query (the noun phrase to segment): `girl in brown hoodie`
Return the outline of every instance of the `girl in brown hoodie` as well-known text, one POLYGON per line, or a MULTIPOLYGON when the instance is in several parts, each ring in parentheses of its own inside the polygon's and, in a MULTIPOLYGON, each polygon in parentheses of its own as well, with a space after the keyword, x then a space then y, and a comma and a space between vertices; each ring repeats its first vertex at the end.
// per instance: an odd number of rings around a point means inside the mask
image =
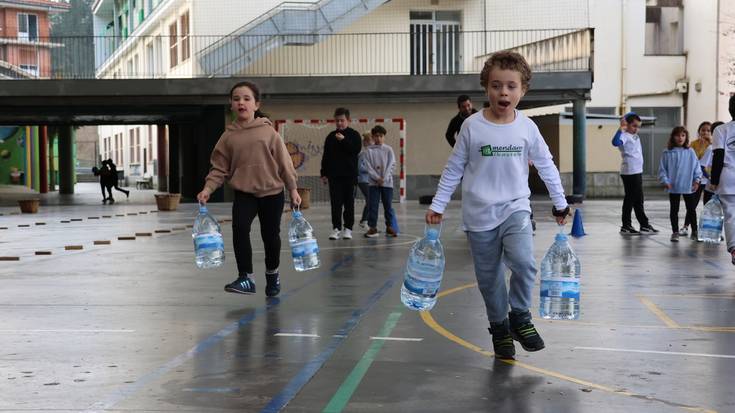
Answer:
POLYGON ((301 200, 296 188, 297 176, 285 144, 268 119, 259 114, 260 94, 256 85, 250 82, 242 82, 235 85, 230 92, 231 108, 238 118, 228 126, 216 145, 211 155, 211 168, 202 191, 196 196, 200 203, 206 203, 213 192, 227 180, 236 192, 233 207, 233 241, 238 271, 238 278, 225 286, 225 291, 244 294, 255 294, 250 236, 251 224, 257 214, 260 222, 261 234, 265 249, 266 283, 265 294, 270 297, 280 293, 279 262, 281 244, 280 233, 280 221, 285 201, 284 187, 288 190, 292 204, 299 205, 301 200))

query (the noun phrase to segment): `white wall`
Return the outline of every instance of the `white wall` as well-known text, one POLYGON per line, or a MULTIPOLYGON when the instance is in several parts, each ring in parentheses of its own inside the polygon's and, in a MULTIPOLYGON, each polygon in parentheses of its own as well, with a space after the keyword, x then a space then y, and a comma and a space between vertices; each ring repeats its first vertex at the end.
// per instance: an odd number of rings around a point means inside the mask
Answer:
MULTIPOLYGON (((227 35, 270 10, 280 4, 283 0, 194 0, 194 13, 197 17, 194 27, 194 33, 198 35, 227 35)), ((314 3, 316 0, 289 0, 290 3, 314 3)))
POLYGON ((719 20, 720 24, 719 31, 719 38, 720 52, 718 58, 718 62, 719 68, 717 77, 716 98, 717 113, 716 120, 725 121, 729 121, 731 117, 728 111, 728 102, 731 94, 735 92, 735 70, 733 69, 735 64, 735 7, 730 1, 720 0, 721 7, 719 20))

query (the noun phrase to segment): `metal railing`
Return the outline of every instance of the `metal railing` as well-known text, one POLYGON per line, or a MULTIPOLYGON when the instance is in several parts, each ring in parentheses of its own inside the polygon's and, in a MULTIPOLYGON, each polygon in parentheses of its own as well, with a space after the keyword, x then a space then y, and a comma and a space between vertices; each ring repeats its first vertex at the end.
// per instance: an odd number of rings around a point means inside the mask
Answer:
POLYGON ((134 78, 138 79, 249 76, 307 76, 442 75, 479 73, 485 60, 492 52, 510 49, 524 54, 535 72, 592 71, 594 35, 593 29, 551 29, 545 30, 481 31, 473 32, 449 31, 428 31, 409 33, 371 33, 320 35, 304 34, 286 34, 269 37, 265 42, 257 36, 193 36, 173 38, 166 36, 140 36, 124 40, 118 37, 50 37, 31 41, 0 37, 0 78, 52 78, 57 79, 134 78), (238 46, 229 48, 227 53, 219 53, 216 62, 208 55, 207 70, 203 69, 204 50, 223 39, 238 46))

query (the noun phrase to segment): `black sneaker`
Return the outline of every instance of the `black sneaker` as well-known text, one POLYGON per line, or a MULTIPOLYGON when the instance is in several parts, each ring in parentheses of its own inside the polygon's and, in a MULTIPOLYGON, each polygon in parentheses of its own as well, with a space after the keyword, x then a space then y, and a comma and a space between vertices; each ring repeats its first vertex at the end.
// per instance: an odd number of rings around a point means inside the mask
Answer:
POLYGON ((510 332, 512 338, 520 343, 524 350, 531 352, 539 351, 545 348, 544 342, 531 322, 526 322, 516 327, 512 328, 510 332))
POLYGON ((255 283, 247 276, 241 276, 234 281, 226 285, 223 289, 227 292, 243 294, 254 294, 256 291, 255 283))
POLYGON ((631 226, 621 226, 620 230, 620 234, 623 235, 640 235, 640 232, 631 226))
POLYGON ((659 231, 654 228, 649 224, 649 225, 640 227, 640 233, 643 234, 655 234, 659 232, 659 231))
POLYGON ((268 297, 273 297, 277 296, 280 292, 280 282, 279 273, 271 274, 266 273, 265 275, 267 283, 265 290, 265 295, 268 297))
POLYGON ((500 323, 492 323, 488 330, 492 336, 493 350, 497 358, 502 359, 514 359, 515 349, 508 325, 508 321, 507 319, 500 323))

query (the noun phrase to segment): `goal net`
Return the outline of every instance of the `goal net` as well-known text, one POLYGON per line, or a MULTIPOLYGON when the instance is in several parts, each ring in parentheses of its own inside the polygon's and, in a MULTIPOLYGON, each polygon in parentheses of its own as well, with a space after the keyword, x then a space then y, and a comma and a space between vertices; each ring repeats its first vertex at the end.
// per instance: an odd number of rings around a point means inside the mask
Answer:
MULTIPOLYGON (((283 138, 290 154, 298 175, 298 187, 311 188, 311 202, 329 202, 329 194, 328 185, 322 183, 320 179, 321 160, 326 136, 335 129, 334 120, 328 120, 314 119, 310 120, 298 119, 288 119, 275 121, 275 128, 283 138)), ((403 202, 406 196, 405 169, 405 120, 401 118, 386 118, 366 119, 353 119, 350 126, 361 134, 368 132, 376 125, 382 125, 386 130, 385 144, 390 145, 394 151, 396 162, 393 179, 394 185, 393 202, 403 202)), ((356 189, 356 199, 363 199, 362 193, 356 189)), ((356 213, 362 208, 356 205, 356 213)))

